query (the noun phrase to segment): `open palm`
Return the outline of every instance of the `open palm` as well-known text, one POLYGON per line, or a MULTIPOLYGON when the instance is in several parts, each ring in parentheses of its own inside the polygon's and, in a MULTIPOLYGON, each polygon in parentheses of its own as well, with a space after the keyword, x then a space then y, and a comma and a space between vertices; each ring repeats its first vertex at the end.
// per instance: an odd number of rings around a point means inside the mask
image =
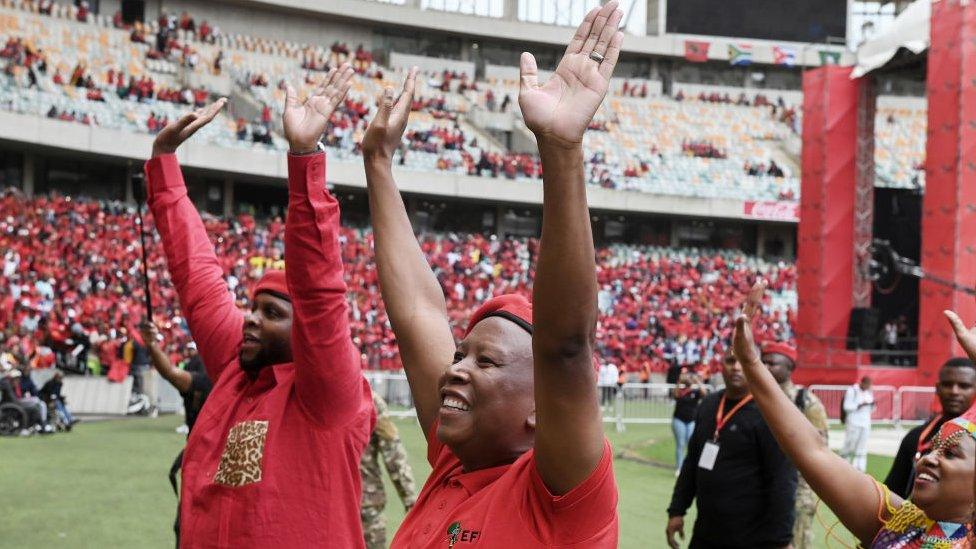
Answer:
POLYGON ((156 156, 174 153, 187 140, 201 128, 211 122, 222 109, 227 102, 227 98, 222 97, 209 105, 195 110, 168 124, 154 139, 152 155, 156 156))
POLYGON ((766 290, 767 284, 764 280, 757 280, 751 289, 743 306, 742 312, 736 320, 735 330, 733 340, 733 353, 737 361, 743 366, 760 362, 761 358, 757 349, 752 332, 752 324, 760 308, 762 300, 766 290))
POLYGON ((961 319, 955 312, 946 310, 944 313, 953 329, 958 342, 970 359, 976 362, 976 327, 968 329, 961 319))
POLYGON ((306 152, 314 150, 319 140, 326 129, 332 114, 344 99, 350 87, 354 71, 350 65, 344 63, 341 67, 330 70, 323 81, 303 103, 292 86, 287 85, 283 123, 284 133, 292 152, 306 152))
POLYGON ((539 137, 553 138, 566 143, 580 143, 584 133, 607 93, 611 76, 619 55, 623 34, 617 30, 623 15, 617 8, 617 1, 611 1, 605 6, 591 10, 580 25, 554 73, 545 84, 538 84, 538 69, 534 56, 523 52, 520 64, 521 80, 519 103, 527 127, 539 137))

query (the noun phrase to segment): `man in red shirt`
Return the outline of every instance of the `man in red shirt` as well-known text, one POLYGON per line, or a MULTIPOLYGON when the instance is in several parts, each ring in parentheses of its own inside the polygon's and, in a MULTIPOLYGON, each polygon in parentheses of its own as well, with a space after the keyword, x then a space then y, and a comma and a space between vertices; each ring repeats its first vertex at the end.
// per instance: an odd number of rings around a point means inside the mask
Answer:
POLYGON ((361 496, 359 461, 375 421, 370 390, 361 372, 360 358, 351 341, 339 243, 339 206, 325 186, 325 155, 316 148, 317 139, 325 131, 330 114, 348 90, 353 71, 347 66, 331 71, 325 84, 302 105, 289 87, 283 122, 288 142, 289 202, 285 233, 287 271, 269 271, 257 284, 250 314, 238 310, 223 277, 223 271, 195 207, 190 203, 175 153, 179 145, 219 113, 225 98, 166 127, 154 142, 153 158, 146 163, 148 198, 182 310, 214 388, 188 440, 183 461, 180 518, 181 547, 363 547, 358 504, 361 496))
POLYGON ((545 85, 538 85, 535 58, 522 54, 520 105, 527 125, 536 135, 544 168, 543 226, 532 305, 518 294, 491 298, 471 317, 462 341, 455 346, 443 293, 417 242, 392 175, 392 156, 400 143, 412 102, 416 69, 410 72, 399 99, 387 88, 378 113, 367 130, 363 147, 381 290, 399 347, 421 425, 428 438, 428 459, 433 469, 416 503, 394 538, 392 548, 537 547, 570 546, 615 549, 618 540, 617 493, 610 446, 603 433, 592 354, 598 309, 593 242, 586 199, 581 138, 606 94, 623 36, 617 29, 622 17, 615 0, 587 14, 554 74, 545 85))

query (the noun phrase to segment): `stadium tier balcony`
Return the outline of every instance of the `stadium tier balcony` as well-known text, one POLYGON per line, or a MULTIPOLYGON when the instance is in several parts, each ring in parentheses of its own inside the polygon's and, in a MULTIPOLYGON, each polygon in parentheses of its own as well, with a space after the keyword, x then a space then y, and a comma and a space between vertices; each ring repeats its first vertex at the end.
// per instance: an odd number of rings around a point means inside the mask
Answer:
MULTIPOLYGON (((64 361, 80 340, 91 344, 90 368, 104 373, 118 359, 116 351, 145 314, 138 231, 134 209, 123 204, 54 195, 28 199, 11 190, 0 195, 0 289, 0 317, 1 345, 30 357, 40 345, 50 347, 64 361)), ((597 248, 599 299, 598 351, 603 361, 612 361, 626 371, 663 371, 670 360, 716 368, 732 328, 732 314, 757 271, 770 281, 771 292, 756 329, 764 336, 790 340, 796 305, 794 265, 769 263, 737 252, 624 245, 597 248)), ((458 338, 474 308, 491 295, 515 292, 530 294, 534 271, 531 262, 538 240, 451 233, 422 235, 421 245, 447 298, 453 328, 458 338)), ((400 368, 395 342, 380 296, 370 231, 345 226, 340 233, 354 338, 367 368, 396 370, 400 368)), ((228 220, 204 215, 204 223, 215 246, 229 289, 241 307, 248 307, 248 296, 265 269, 283 267, 284 226, 279 217, 262 222, 243 214, 228 220)), ((147 243, 150 285, 156 316, 172 354, 178 355, 189 339, 158 239, 151 236, 147 243)))
MULTIPOLYGON (((335 134, 325 140, 342 157, 354 155, 384 85, 398 87, 404 72, 375 64, 370 53, 340 44, 314 45, 220 32, 216 21, 192 31, 176 27, 164 54, 154 51, 156 35, 165 19, 151 21, 134 29, 118 29, 108 17, 89 15, 80 23, 77 8, 54 3, 51 15, 37 15, 38 3, 0 0, 0 41, 18 37, 44 53, 46 73, 13 66, 0 91, 3 108, 43 116, 53 108, 74 113, 77 120, 133 131, 154 131, 148 115, 154 112, 154 122, 172 119, 187 109, 166 101, 144 101, 136 106, 113 98, 114 85, 105 81, 109 70, 136 78, 151 77, 157 90, 182 90, 181 82, 198 81, 200 77, 230 77, 254 108, 270 107, 271 120, 242 119, 238 114, 223 115, 202 137, 219 146, 285 149, 286 144, 275 129, 284 100, 282 82, 291 82, 305 95, 324 74, 322 69, 348 59, 360 73, 349 95, 357 113, 346 109, 336 115, 335 134), (93 86, 103 91, 104 101, 89 101, 86 90, 54 83, 55 75, 67 82, 78 67, 93 78, 93 86)), ((743 102, 734 89, 680 84, 676 98, 661 96, 654 82, 618 80, 585 139, 590 184, 627 191, 683 196, 756 200, 790 200, 799 198, 799 168, 782 145, 801 126, 799 109, 756 97, 743 102)), ((432 72, 419 76, 416 111, 408 130, 423 133, 435 126, 457 125, 467 138, 462 147, 417 147, 406 141, 404 166, 413 169, 501 175, 516 179, 537 179, 538 172, 524 156, 507 153, 494 138, 467 119, 472 109, 499 112, 508 97, 505 109, 518 115, 518 82, 515 78, 492 76, 478 83, 456 74, 432 72), (479 169, 477 165, 485 153, 489 156, 479 169), (506 171, 506 165, 525 166, 506 171)), ((905 187, 924 185, 924 110, 878 109, 876 160, 879 185, 905 187)), ((504 75, 516 69, 502 67, 504 75)))

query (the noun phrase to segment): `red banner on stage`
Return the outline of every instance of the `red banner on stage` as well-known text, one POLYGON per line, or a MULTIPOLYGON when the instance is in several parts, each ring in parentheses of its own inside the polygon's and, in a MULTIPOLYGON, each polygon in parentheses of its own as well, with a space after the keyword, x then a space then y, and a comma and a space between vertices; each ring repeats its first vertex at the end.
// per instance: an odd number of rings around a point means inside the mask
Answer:
POLYGON ((765 202, 745 201, 743 215, 758 219, 774 221, 778 221, 795 222, 799 220, 799 203, 780 201, 765 202))
POLYGON ((798 307, 797 330, 801 367, 823 366, 826 348, 843 349, 853 300, 854 246, 855 159, 857 147, 857 117, 860 80, 850 80, 850 68, 826 67, 805 72, 803 80, 804 104, 801 196, 798 232, 798 307))
MULTIPOLYGON (((927 58, 928 137, 926 151, 926 183, 922 217, 922 267, 928 274, 971 287, 976 279, 976 212, 972 209, 976 201, 976 166, 973 161, 976 144, 976 89, 971 85, 976 77, 976 5, 957 1, 932 2, 930 39, 931 45, 927 58)), ((934 383, 941 364, 949 357, 962 354, 942 311, 948 309, 955 310, 969 326, 976 320, 976 304, 972 297, 924 279, 919 288, 919 383, 934 383)))

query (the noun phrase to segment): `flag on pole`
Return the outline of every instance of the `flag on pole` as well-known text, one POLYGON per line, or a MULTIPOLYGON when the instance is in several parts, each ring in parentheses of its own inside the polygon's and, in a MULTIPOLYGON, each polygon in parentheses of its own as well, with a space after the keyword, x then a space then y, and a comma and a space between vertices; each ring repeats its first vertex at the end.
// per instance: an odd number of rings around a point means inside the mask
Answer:
POLYGON ((737 66, 747 66, 752 64, 752 45, 740 45, 728 44, 728 53, 730 65, 737 66))
POLYGON ((685 40, 685 59, 689 61, 699 63, 708 61, 708 54, 710 43, 706 41, 685 40))
POLYGON ((781 46, 773 46, 773 52, 774 62, 776 65, 791 66, 796 66, 796 53, 795 49, 781 46))
POLYGON ((841 53, 837 51, 819 50, 820 61, 822 66, 825 65, 839 65, 841 57, 841 53))

